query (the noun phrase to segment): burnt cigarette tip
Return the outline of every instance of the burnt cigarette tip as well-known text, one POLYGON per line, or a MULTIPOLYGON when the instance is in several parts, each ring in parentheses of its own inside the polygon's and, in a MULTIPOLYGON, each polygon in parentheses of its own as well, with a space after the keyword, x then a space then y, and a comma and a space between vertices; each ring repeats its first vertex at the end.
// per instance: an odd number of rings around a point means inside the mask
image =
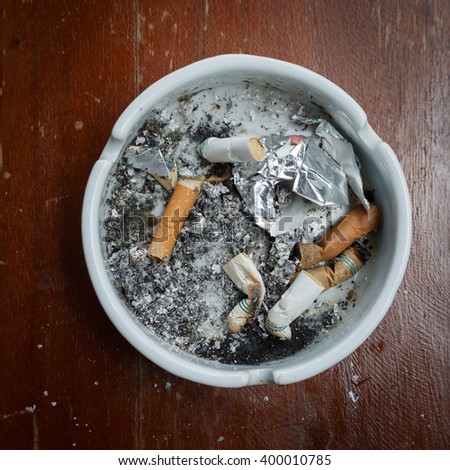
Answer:
POLYGON ((363 246, 361 242, 358 241, 353 244, 352 244, 351 248, 353 248, 356 256, 360 259, 363 264, 364 264, 368 261, 370 257, 370 253, 368 249, 363 246))

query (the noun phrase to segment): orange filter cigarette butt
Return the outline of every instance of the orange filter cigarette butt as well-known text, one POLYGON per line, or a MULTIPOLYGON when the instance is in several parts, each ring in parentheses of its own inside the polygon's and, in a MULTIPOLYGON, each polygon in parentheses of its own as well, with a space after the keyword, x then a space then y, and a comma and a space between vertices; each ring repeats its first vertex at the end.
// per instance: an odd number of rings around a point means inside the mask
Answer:
POLYGON ((340 284, 353 277, 365 264, 364 254, 354 246, 353 245, 336 258, 335 266, 322 266, 304 271, 319 284, 323 286, 324 290, 327 290, 340 284))
POLYGON ((202 186, 205 179, 203 176, 196 178, 180 178, 166 207, 162 217, 157 227, 152 241, 149 247, 148 251, 149 257, 166 262, 169 260, 178 237, 201 191, 202 186))
POLYGON ((323 261, 329 260, 335 257, 347 248, 359 238, 376 229, 381 223, 381 214, 376 206, 373 203, 370 207, 370 220, 367 212, 361 204, 351 211, 334 227, 323 236, 319 243, 298 244, 300 255, 300 263, 297 269, 304 269, 315 265, 323 261))
POLYGON ((355 246, 352 246, 346 250, 337 258, 332 266, 323 266, 307 270, 297 271, 291 281, 291 285, 276 304, 269 310, 265 324, 266 330, 271 334, 283 340, 291 339, 291 330, 289 325, 304 312, 322 292, 338 285, 354 276, 364 265, 366 260, 366 254, 355 246))

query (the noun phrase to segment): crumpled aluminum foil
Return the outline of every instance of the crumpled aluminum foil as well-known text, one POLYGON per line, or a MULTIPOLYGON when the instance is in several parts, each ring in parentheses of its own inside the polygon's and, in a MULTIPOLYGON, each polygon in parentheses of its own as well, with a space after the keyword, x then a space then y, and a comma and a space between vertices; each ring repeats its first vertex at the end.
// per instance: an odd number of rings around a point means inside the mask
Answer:
POLYGON ((315 131, 318 136, 322 138, 323 149, 341 166, 347 177, 348 183, 360 201, 368 212, 370 211, 370 205, 364 195, 363 186, 360 171, 360 163, 354 152, 352 144, 345 139, 334 127, 324 120, 319 125, 315 131))
POLYGON ((151 174, 154 174, 164 178, 169 178, 170 167, 163 156, 159 148, 153 147, 148 148, 144 147, 127 148, 126 154, 128 162, 136 169, 143 170, 151 174))
POLYGON ((241 196, 254 215, 257 225, 267 230, 277 221, 278 213, 277 186, 282 185, 292 192, 301 196, 321 206, 340 205, 349 205, 347 184, 349 184, 368 211, 369 205, 364 195, 359 165, 350 143, 344 139, 332 125, 320 118, 306 118, 302 116, 293 116, 294 119, 308 125, 319 124, 312 135, 303 139, 300 143, 294 146, 290 145, 290 136, 271 135, 260 138, 261 143, 267 148, 267 158, 262 162, 235 165, 233 169, 234 182, 241 196))
POLYGON ((352 144, 345 139, 330 123, 320 117, 314 118, 303 116, 293 115, 292 119, 307 125, 319 124, 315 131, 316 135, 322 138, 321 146, 342 168, 347 177, 348 183, 360 201, 368 212, 370 212, 370 205, 364 195, 363 186, 360 171, 360 162, 354 152, 352 144))

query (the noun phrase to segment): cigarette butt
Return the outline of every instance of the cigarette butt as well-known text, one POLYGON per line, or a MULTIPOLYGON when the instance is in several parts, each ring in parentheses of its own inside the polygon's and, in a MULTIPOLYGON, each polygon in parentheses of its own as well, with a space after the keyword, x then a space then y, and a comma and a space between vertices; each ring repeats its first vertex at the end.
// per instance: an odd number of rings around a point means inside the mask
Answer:
POLYGON ((285 292, 280 299, 269 312, 265 324, 266 330, 272 335, 284 340, 291 339, 291 330, 289 325, 302 313, 311 305, 324 289, 320 283, 307 274, 307 271, 302 271, 291 285, 285 292))
POLYGON ((242 252, 236 256, 224 265, 223 269, 236 286, 248 296, 251 304, 253 306, 257 309, 261 306, 265 293, 264 281, 250 257, 246 253, 242 252))
POLYGON ((243 251, 223 266, 225 272, 238 288, 246 294, 248 298, 240 301, 228 315, 228 328, 231 333, 239 333, 243 329, 250 319, 254 317, 257 313, 262 304, 265 294, 265 288, 263 280, 252 260, 243 251))
POLYGON ((172 252, 180 232, 192 209, 201 191, 202 185, 205 179, 203 176, 198 178, 180 178, 166 207, 162 217, 157 227, 152 241, 149 247, 148 253, 150 257, 164 262, 168 261, 172 252))
POLYGON ((347 248, 359 238, 376 229, 381 223, 381 214, 376 206, 373 203, 370 208, 370 219, 367 212, 363 206, 359 205, 343 218, 335 227, 325 234, 318 244, 297 244, 300 254, 300 262, 297 269, 304 269, 315 265, 323 261, 329 260, 335 257, 347 248))
POLYGON ((201 144, 199 145, 198 150, 201 156, 212 163, 227 162, 252 162, 265 160, 266 152, 264 147, 257 138, 242 137, 218 138, 210 137, 201 144))
POLYGON ((266 330, 272 335, 284 340, 291 339, 291 330, 289 325, 307 309, 321 293, 344 282, 354 276, 365 265, 365 258, 363 253, 355 246, 351 246, 340 255, 336 260, 333 266, 324 266, 298 272, 294 276, 288 289, 274 307, 269 311, 265 324, 266 330))
POLYGON ((227 319, 228 329, 232 334, 235 334, 241 332, 248 322, 253 316, 254 310, 248 299, 242 299, 233 309, 229 314, 227 319))
POLYGON ((255 318, 262 303, 265 293, 264 285, 254 281, 249 281, 246 285, 245 289, 248 296, 248 298, 242 299, 233 309, 229 314, 227 320, 229 331, 234 334, 236 333, 240 333, 250 320, 255 318))
POLYGON ((324 290, 327 290, 344 282, 354 276, 364 265, 365 261, 360 251, 356 247, 352 246, 337 257, 334 266, 323 266, 307 270, 305 273, 315 280, 318 283, 323 286, 324 290))

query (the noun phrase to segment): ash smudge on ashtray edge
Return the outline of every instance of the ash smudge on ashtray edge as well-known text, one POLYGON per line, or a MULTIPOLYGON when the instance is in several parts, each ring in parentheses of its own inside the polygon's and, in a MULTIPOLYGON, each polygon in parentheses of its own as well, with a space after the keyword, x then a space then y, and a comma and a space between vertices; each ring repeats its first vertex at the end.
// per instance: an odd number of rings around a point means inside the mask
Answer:
MULTIPOLYGON (((107 201, 109 212, 108 224, 104 224, 106 248, 106 262, 117 290, 132 314, 156 335, 171 345, 193 355, 228 364, 257 364, 288 357, 323 335, 333 325, 340 320, 343 313, 338 304, 314 305, 314 315, 306 315, 291 325, 293 340, 284 342, 264 333, 263 316, 280 298, 295 270, 295 263, 291 258, 291 250, 294 243, 303 239, 302 229, 272 238, 254 223, 253 218, 231 182, 211 184, 207 183, 181 233, 170 261, 166 264, 151 260, 147 255, 148 243, 169 198, 169 194, 145 172, 131 168, 124 154, 118 163, 112 180, 110 197, 107 201), (226 329, 226 316, 243 296, 222 270, 222 266, 233 257, 243 251, 252 257, 267 286, 267 295, 258 319, 238 335, 231 335, 226 329)), ((213 117, 183 99, 179 112, 165 109, 152 112, 146 122, 138 132, 133 145, 159 146, 164 155, 179 165, 180 173, 186 175, 209 174, 214 167, 195 154, 195 147, 209 136, 222 137, 246 132, 241 123, 213 117), (200 119, 191 119, 197 110, 204 113, 200 119)), ((221 102, 229 112, 234 105, 233 99, 229 97, 221 102)), ((277 132, 287 131, 276 123, 277 132)))

